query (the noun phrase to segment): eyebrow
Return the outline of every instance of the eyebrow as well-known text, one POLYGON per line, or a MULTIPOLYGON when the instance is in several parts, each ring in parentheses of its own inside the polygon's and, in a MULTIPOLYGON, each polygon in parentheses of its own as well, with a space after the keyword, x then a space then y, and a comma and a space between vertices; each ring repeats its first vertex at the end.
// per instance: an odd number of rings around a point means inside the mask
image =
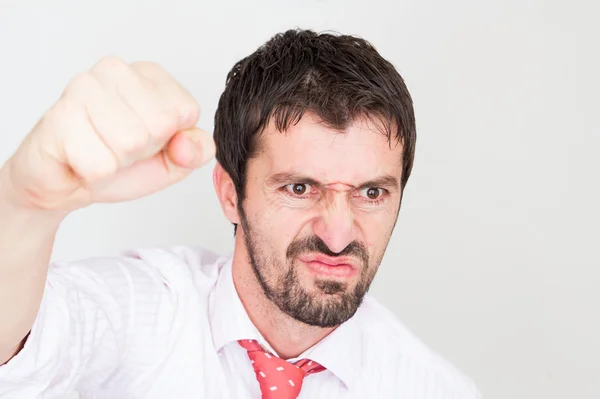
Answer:
MULTIPOLYGON (((312 185, 316 187, 322 187, 324 184, 315 179, 305 175, 294 172, 283 172, 272 175, 267 180, 268 185, 281 185, 293 183, 303 183, 312 185)), ((394 190, 399 188, 399 182, 397 178, 387 174, 370 180, 360 184, 356 187, 359 189, 369 188, 373 187, 390 189, 394 190)))

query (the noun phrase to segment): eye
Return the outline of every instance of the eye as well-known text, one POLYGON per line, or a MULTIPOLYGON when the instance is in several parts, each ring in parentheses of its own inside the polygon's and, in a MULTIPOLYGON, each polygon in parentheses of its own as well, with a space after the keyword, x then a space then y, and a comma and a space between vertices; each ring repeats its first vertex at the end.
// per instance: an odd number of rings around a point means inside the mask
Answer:
POLYGON ((286 189, 292 194, 299 196, 301 196, 305 194, 309 191, 310 185, 308 184, 300 183, 296 183, 294 184, 290 184, 286 186, 286 189))
POLYGON ((362 190, 361 189, 361 194, 365 197, 370 200, 376 200, 383 195, 383 189, 375 187, 370 187, 362 190))

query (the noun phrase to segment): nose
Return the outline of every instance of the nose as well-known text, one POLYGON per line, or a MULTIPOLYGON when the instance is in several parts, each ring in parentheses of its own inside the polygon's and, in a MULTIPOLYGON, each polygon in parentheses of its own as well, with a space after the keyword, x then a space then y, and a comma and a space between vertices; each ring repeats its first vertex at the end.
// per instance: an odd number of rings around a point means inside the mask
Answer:
POLYGON ((314 221, 313 228, 314 233, 321 238, 330 250, 335 253, 341 253, 355 238, 356 230, 355 232, 354 216, 350 204, 348 204, 346 196, 337 194, 332 198, 324 208, 323 214, 314 221))

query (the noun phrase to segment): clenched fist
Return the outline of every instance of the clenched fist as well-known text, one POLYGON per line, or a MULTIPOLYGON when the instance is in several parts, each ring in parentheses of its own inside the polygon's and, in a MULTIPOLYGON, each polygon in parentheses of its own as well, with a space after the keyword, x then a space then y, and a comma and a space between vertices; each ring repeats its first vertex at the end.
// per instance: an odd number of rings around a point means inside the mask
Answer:
POLYGON ((90 71, 77 76, 69 83, 59 101, 44 115, 3 168, 6 180, 20 205, 41 209, 69 211, 84 207, 94 202, 111 202, 131 200, 157 191, 185 177, 194 169, 206 163, 214 155, 214 143, 208 133, 194 127, 199 117, 199 106, 189 93, 158 65, 150 63, 127 64, 118 58, 108 57, 98 62, 90 71))

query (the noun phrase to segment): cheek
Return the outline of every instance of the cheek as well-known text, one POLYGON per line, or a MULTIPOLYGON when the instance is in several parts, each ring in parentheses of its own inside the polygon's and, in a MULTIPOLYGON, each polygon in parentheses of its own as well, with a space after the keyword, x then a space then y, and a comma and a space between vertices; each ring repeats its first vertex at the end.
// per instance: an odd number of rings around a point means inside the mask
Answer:
POLYGON ((273 200, 268 203, 262 213, 265 223, 269 224, 273 230, 278 232, 278 234, 285 235, 287 238, 292 239, 300 233, 310 221, 314 213, 310 208, 306 207, 291 206, 288 201, 273 200))
POLYGON ((388 216, 380 218, 367 217, 361 220, 360 224, 364 242, 367 247, 370 254, 375 255, 383 251, 389 239, 394 223, 394 218, 388 215, 388 216))
POLYGON ((278 206, 275 204, 272 206, 265 206, 260 209, 255 209, 252 215, 252 219, 251 223, 255 234, 259 236, 257 242, 261 242, 265 250, 275 253, 277 257, 281 256, 285 256, 288 246, 296 239, 303 230, 303 220, 298 211, 292 210, 284 206, 278 206))

